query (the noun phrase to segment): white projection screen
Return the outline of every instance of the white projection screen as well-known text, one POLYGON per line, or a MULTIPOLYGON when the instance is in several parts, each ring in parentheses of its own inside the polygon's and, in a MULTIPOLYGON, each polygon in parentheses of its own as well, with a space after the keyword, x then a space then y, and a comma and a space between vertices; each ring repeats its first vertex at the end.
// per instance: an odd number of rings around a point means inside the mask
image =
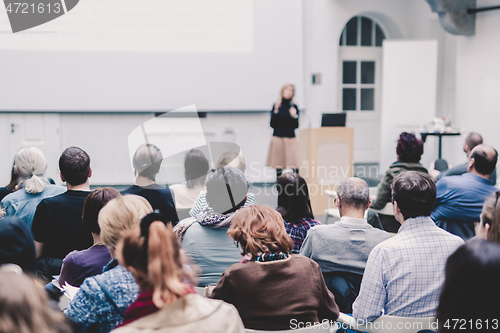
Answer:
MULTIPOLYGON (((294 83, 298 92, 303 91, 302 0, 80 0, 72 10, 50 22, 18 33, 12 33, 5 7, 0 4, 0 111, 38 111, 73 112, 126 111, 162 112, 194 104, 199 111, 256 111, 269 110, 284 83, 294 83)), ((298 93, 298 104, 303 106, 302 93, 298 93)))

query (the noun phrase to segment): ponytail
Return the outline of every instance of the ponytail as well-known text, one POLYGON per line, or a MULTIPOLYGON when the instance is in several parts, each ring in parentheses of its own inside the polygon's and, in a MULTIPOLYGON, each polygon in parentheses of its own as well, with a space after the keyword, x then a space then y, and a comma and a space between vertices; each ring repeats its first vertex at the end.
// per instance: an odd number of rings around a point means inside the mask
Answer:
POLYGON ((24 187, 27 193, 36 194, 41 192, 44 190, 46 183, 45 179, 41 178, 34 174, 33 173, 32 177, 24 181, 24 187))
POLYGON ((135 278, 142 290, 153 290, 153 303, 158 308, 162 308, 174 302, 180 297, 184 297, 189 291, 186 284, 182 281, 188 276, 183 268, 183 263, 181 259, 180 248, 177 238, 170 225, 166 226, 161 221, 155 221, 149 227, 148 240, 141 236, 139 228, 135 228, 124 233, 122 238, 117 245, 117 258, 121 265, 125 267, 130 267, 143 274, 134 274, 135 278), (147 249, 144 248, 146 242, 147 249))

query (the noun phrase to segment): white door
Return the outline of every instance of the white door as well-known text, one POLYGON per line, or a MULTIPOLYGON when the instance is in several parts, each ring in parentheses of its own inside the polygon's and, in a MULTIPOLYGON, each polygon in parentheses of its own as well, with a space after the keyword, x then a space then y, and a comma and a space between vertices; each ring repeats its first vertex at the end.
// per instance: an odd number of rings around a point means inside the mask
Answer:
POLYGON ((354 128, 354 163, 378 163, 380 155, 380 119, 382 68, 382 41, 386 38, 382 28, 372 20, 366 17, 359 16, 353 18, 346 24, 340 40, 339 69, 339 109, 347 114, 347 126, 354 128))
POLYGON ((48 167, 45 176, 54 179, 59 185, 61 182, 59 178, 58 163, 59 156, 61 152, 59 127, 60 129, 60 115, 56 113, 0 113, 0 138, 2 142, 0 149, 2 160, 0 164, 0 186, 4 186, 10 181, 10 177, 12 165, 15 155, 20 148, 24 146, 34 146, 40 149, 44 153, 48 167))

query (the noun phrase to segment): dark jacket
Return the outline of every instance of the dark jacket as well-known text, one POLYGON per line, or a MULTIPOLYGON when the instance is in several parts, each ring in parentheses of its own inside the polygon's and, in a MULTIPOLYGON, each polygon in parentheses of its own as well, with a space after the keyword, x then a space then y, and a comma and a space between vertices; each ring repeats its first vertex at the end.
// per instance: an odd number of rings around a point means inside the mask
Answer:
POLYGON ((294 131, 299 125, 298 118, 299 114, 299 110, 296 104, 291 104, 289 100, 283 100, 282 103, 278 109, 278 113, 274 113, 274 104, 271 113, 271 118, 270 125, 274 130, 273 136, 291 138, 295 137, 295 133, 294 131), (292 106, 297 110, 297 114, 296 118, 292 117, 291 116, 289 111, 292 106))
MULTIPOLYGON (((416 171, 428 174, 428 170, 419 163, 405 162, 394 162, 389 168, 378 186, 377 198, 372 203, 370 207, 374 209, 383 209, 388 202, 391 202, 391 184, 394 178, 400 173, 406 171, 416 171)), ((389 232, 397 232, 400 225, 392 216, 386 216, 380 215, 381 222, 385 230, 389 232)), ((376 222, 373 214, 370 214, 368 222, 374 226, 378 226, 376 222)))
POLYGON ((36 260, 34 242, 31 233, 24 223, 19 219, 15 217, 5 217, 0 219, 0 265, 10 263, 18 265, 27 273, 35 273, 36 265, 36 260))

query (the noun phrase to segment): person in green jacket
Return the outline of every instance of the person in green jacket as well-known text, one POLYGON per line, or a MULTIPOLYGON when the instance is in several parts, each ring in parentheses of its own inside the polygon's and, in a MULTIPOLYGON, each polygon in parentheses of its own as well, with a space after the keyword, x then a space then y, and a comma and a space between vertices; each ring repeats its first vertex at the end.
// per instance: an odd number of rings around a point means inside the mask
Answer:
MULTIPOLYGON (((378 186, 377 196, 369 208, 378 209, 383 209, 387 203, 391 202, 391 184, 393 180, 399 173, 407 171, 416 171, 424 173, 428 173, 427 169, 422 166, 419 162, 422 154, 423 154, 423 141, 415 137, 415 134, 404 132, 401 133, 398 141, 396 150, 397 154, 397 161, 392 164, 389 168, 378 186)), ((392 216, 384 215, 379 215, 383 228, 386 232, 397 232, 401 224, 392 216)), ((375 227, 379 227, 375 214, 369 213, 368 222, 375 227)))

